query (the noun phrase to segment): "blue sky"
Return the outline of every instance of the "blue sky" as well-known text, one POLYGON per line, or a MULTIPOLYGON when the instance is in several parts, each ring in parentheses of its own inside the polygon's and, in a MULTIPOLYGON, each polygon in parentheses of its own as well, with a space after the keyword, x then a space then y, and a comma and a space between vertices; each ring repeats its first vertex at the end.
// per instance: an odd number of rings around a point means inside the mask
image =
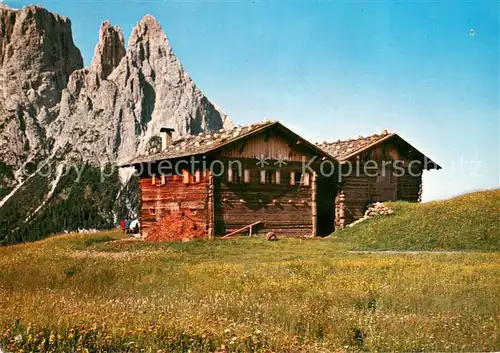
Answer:
POLYGON ((127 40, 132 28, 142 16, 149 13, 156 17, 166 32, 176 54, 193 79, 209 98, 229 114, 236 123, 245 124, 267 117, 281 121, 301 135, 314 141, 335 140, 380 132, 385 128, 400 135, 442 166, 444 170, 427 172, 424 176, 424 200, 440 199, 475 190, 500 187, 499 153, 499 5, 497 1, 481 2, 448 1, 402 2, 368 1, 199 1, 25 1, 3 0, 8 5, 18 8, 33 2, 72 19, 75 44, 81 49, 86 65, 90 62, 101 22, 107 20, 121 27, 127 40))

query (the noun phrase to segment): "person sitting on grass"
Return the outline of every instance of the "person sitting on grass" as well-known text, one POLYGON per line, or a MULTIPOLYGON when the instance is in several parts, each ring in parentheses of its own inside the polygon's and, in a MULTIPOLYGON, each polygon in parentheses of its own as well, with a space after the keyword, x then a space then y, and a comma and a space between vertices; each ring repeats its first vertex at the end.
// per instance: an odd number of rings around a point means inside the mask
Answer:
POLYGON ((130 232, 133 234, 137 234, 139 231, 139 221, 136 219, 135 219, 131 221, 129 226, 130 228, 130 232))
POLYGON ((130 230, 130 220, 131 219, 127 218, 125 220, 125 233, 128 234, 129 234, 130 230))

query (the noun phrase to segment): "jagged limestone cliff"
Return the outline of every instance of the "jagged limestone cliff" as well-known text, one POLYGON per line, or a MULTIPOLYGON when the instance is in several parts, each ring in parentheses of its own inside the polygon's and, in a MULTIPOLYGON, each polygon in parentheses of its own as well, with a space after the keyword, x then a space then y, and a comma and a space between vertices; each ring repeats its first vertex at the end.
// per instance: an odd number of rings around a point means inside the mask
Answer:
POLYGON ((91 67, 76 71, 70 76, 67 89, 63 91, 58 118, 51 125, 49 135, 56 139, 55 147, 59 147, 70 141, 73 153, 83 160, 90 160, 100 164, 110 161, 126 160, 138 152, 143 152, 150 138, 157 134, 161 127, 173 127, 178 135, 182 135, 209 130, 217 130, 230 123, 225 114, 216 109, 197 87, 182 67, 172 50, 165 34, 156 20, 151 16, 145 16, 133 30, 128 43, 128 52, 124 50, 123 37, 118 29, 105 22, 100 29, 100 38, 91 67))
MULTIPOLYGON (((197 88, 176 57, 159 23, 151 16, 145 16, 133 30, 126 51, 121 30, 106 21, 101 26, 93 60, 90 67, 84 68, 80 52, 73 42, 70 20, 37 6, 28 6, 18 11, 0 5, 0 227, 7 230, 9 242, 16 241, 16 234, 24 234, 21 240, 30 240, 36 232, 36 237, 78 226, 78 222, 92 227, 92 219, 96 219, 95 226, 111 226, 123 212, 132 212, 136 198, 133 188, 127 185, 128 178, 119 180, 118 173, 108 173, 119 186, 109 195, 102 190, 103 179, 99 180, 94 175, 103 168, 111 168, 119 162, 144 152, 151 138, 158 134, 160 127, 171 127, 180 135, 209 131, 232 126, 231 121, 197 88), (79 197, 90 199, 85 212, 75 211, 79 220, 63 227, 51 210, 79 197), (93 180, 86 189, 81 189, 82 179, 76 180, 79 170, 90 170, 86 175, 93 180), (45 173, 35 171, 45 164, 45 173), (47 223, 48 213, 53 220, 47 223), (64 190, 58 187, 64 183, 64 190)), ((72 217, 71 213, 65 212, 66 217, 72 217)))

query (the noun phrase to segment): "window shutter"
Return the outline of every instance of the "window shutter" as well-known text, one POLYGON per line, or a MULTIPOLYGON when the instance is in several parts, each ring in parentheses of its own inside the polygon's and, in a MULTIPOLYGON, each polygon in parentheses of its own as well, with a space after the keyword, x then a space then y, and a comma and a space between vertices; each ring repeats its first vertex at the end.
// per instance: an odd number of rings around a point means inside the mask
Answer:
POLYGON ((249 169, 245 169, 244 172, 244 183, 250 183, 250 171, 249 169))
POLYGON ((185 184, 189 184, 190 178, 190 176, 188 170, 184 170, 182 171, 183 177, 183 183, 185 184))
POLYGON ((233 171, 232 169, 228 169, 228 182, 233 182, 233 171))
POLYGON ((266 172, 265 170, 261 170, 260 173, 260 182, 263 184, 265 184, 266 180, 266 172))
POLYGON ((280 184, 281 180, 280 172, 278 169, 275 173, 275 184, 280 184))
POLYGON ((152 185, 155 185, 156 181, 156 176, 153 175, 152 178, 152 185))
POLYGON ((310 175, 309 173, 305 173, 304 175, 303 173, 303 185, 305 186, 309 186, 310 184, 310 175))
POLYGON ((290 185, 295 185, 295 171, 291 171, 290 174, 290 185))

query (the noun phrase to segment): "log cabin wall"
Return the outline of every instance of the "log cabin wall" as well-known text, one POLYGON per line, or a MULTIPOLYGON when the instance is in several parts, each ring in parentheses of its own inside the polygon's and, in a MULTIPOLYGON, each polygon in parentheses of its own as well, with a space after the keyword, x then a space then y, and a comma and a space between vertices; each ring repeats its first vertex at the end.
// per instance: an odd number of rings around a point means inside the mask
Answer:
MULTIPOLYGON (((351 174, 343 177, 340 184, 335 203, 336 221, 335 219, 336 228, 341 228, 354 221, 363 217, 369 203, 401 200, 418 203, 421 199, 422 183, 422 167, 417 164, 412 166, 412 173, 409 172, 410 162, 409 156, 393 144, 386 143, 377 146, 370 150, 361 153, 351 160, 352 170, 351 174), (364 169, 365 163, 371 163, 367 174, 364 169), (399 160, 397 167, 392 164, 399 160), (375 161, 377 168, 371 161, 375 161), (400 176, 394 173, 404 174, 400 176)), ((343 166, 343 175, 347 174, 348 166, 343 166)))
POLYGON ((139 219, 141 226, 141 234, 146 237, 151 226, 172 212, 181 210, 185 212, 197 223, 206 229, 207 234, 209 234, 210 218, 209 214, 211 206, 209 202, 210 175, 201 172, 199 183, 191 177, 189 183, 185 183, 183 176, 176 175, 172 176, 140 177, 140 189, 141 201, 139 213, 139 219))
POLYGON ((271 167, 263 169, 271 175, 266 183, 262 183, 262 169, 256 166, 257 160, 253 159, 239 159, 244 170, 247 170, 247 183, 244 174, 239 182, 229 181, 227 173, 214 179, 215 193, 215 231, 217 235, 222 235, 260 220, 264 223, 260 231, 274 231, 281 235, 289 235, 308 236, 313 234, 313 194, 312 175, 309 176, 307 185, 291 182, 291 176, 295 177, 293 173, 301 173, 302 163, 289 163, 281 168, 271 167), (276 171, 279 172, 279 183, 276 183, 276 171))
POLYGON ((310 158, 310 156, 301 145, 288 140, 278 132, 274 131, 269 131, 264 134, 258 135, 252 138, 241 141, 229 146, 222 151, 221 152, 221 156, 231 158, 257 158, 261 156, 268 157, 275 160, 281 156, 292 162, 302 162, 302 157, 310 158))
MULTIPOLYGON (((204 176, 197 182, 185 182, 183 176, 175 176, 161 177, 161 172, 170 173, 170 169, 159 171, 161 162, 151 163, 149 174, 154 173, 158 175, 155 181, 150 177, 141 177, 140 190, 141 196, 140 219, 144 236, 152 226, 172 211, 183 210, 204 226, 208 235, 223 235, 258 221, 264 222, 261 231, 275 231, 281 235, 329 235, 333 229, 335 187, 331 187, 332 183, 313 172, 302 173, 303 163, 317 157, 312 167, 317 171, 322 157, 321 151, 316 151, 304 141, 278 128, 266 130, 259 134, 245 137, 209 154, 196 156, 196 168, 201 168, 200 173, 204 176), (238 167, 238 162, 242 164, 241 175, 237 176, 230 165, 238 167), (261 157, 266 157, 264 169, 258 162, 261 157), (223 173, 216 168, 222 163, 224 167, 223 173), (215 166, 213 173, 203 170, 215 166)), ((186 162, 182 165, 192 173, 191 157, 170 158, 171 163, 186 162)))
POLYGON ((358 219, 363 217, 365 211, 368 204, 372 203, 374 191, 375 191, 376 177, 372 177, 363 173, 357 176, 348 176, 343 179, 339 189, 342 191, 342 196, 338 196, 336 207, 338 213, 342 213, 337 216, 337 227, 342 227, 358 219))
MULTIPOLYGON (((324 178, 313 172, 306 173, 307 180, 306 185, 300 185, 298 176, 302 170, 303 163, 311 160, 314 156, 306 145, 295 140, 284 134, 279 130, 271 130, 227 147, 220 152, 220 159, 237 160, 242 162, 243 168, 247 170, 249 182, 245 183, 244 177, 241 183, 229 182, 227 175, 215 179, 215 212, 216 234, 223 234, 242 227, 257 221, 265 222, 262 231, 271 230, 283 235, 328 235, 334 230, 334 203, 336 183, 331 181, 335 178, 324 178), (279 182, 263 183, 261 179, 262 168, 257 165, 257 158, 268 157, 270 162, 264 169, 272 173, 279 172, 279 182), (286 158, 286 164, 280 168, 275 167, 276 161, 282 158, 286 158), (298 179, 291 183, 291 178, 298 179)), ((321 160, 317 158, 311 168, 317 171, 321 160)))
POLYGON ((422 194, 422 175, 417 176, 413 176, 408 173, 407 169, 405 175, 397 178, 397 200, 412 202, 420 202, 422 194))
MULTIPOLYGON (((422 190, 422 184, 423 164, 413 164, 411 158, 404 158, 404 166, 405 170, 404 175, 397 177, 397 200, 412 202, 421 202, 422 190)), ((419 161, 422 163, 424 161, 419 161)))

